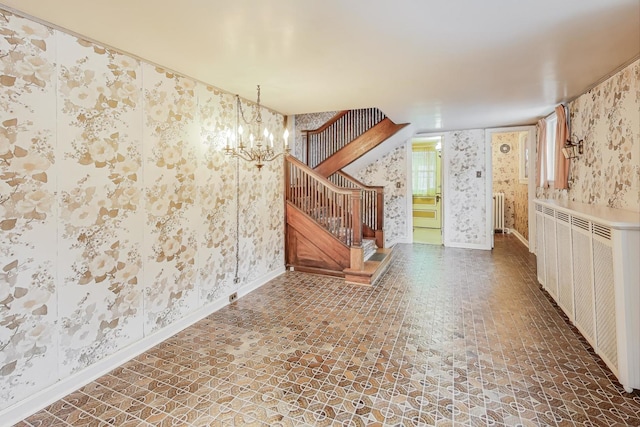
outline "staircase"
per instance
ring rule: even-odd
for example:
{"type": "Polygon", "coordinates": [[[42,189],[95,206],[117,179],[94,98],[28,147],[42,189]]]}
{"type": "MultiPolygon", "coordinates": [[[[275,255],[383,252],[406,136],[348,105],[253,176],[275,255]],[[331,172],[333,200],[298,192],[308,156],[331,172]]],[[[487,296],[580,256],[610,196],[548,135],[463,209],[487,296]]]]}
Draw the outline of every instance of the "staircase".
{"type": "Polygon", "coordinates": [[[381,143],[407,125],[396,125],[377,109],[342,111],[317,130],[307,131],[306,164],[291,156],[286,156],[285,175],[286,219],[286,252],[287,266],[296,270],[343,277],[348,284],[372,285],[386,269],[391,258],[391,250],[384,248],[383,212],[384,202],[383,187],[367,186],[345,173],[341,169],[381,143]]]}

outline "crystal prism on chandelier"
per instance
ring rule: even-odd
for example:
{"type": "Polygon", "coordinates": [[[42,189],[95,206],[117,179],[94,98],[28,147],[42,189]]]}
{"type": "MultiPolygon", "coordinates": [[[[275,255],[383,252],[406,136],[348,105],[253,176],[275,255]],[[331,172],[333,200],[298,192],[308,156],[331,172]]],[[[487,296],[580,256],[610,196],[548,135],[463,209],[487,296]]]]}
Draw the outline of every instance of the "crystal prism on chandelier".
{"type": "Polygon", "coordinates": [[[265,162],[269,162],[286,153],[289,154],[288,139],[289,134],[286,128],[283,135],[284,145],[282,152],[277,152],[274,148],[274,138],[273,133],[270,133],[266,127],[262,131],[262,117],[260,99],[260,85],[257,85],[257,99],[252,116],[248,120],[245,116],[241,103],[239,95],[236,95],[237,119],[237,125],[235,138],[232,138],[232,132],[227,130],[225,153],[231,156],[240,158],[246,161],[251,161],[256,162],[256,166],[259,170],[263,167],[265,162]],[[240,118],[249,128],[249,134],[248,143],[245,143],[244,135],[245,131],[240,122],[240,118]],[[233,147],[230,143],[230,139],[235,139],[233,147]],[[256,131],[256,135],[251,131],[252,127],[256,131]]]}

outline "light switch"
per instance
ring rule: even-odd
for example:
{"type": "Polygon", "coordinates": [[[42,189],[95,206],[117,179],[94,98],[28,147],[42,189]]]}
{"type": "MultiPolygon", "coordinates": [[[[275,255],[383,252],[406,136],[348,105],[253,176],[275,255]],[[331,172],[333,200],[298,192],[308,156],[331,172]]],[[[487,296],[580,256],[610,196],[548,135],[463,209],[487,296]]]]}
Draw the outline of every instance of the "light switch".
{"type": "Polygon", "coordinates": [[[482,172],[480,171],[476,171],[476,176],[477,178],[481,178],[482,176],[482,172]]]}

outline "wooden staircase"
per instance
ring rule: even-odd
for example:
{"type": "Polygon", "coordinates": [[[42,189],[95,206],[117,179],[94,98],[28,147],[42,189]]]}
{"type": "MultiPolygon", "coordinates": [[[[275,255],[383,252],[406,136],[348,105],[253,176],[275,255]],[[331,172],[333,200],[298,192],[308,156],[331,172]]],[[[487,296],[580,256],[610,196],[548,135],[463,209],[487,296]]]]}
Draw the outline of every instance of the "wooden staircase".
{"type": "Polygon", "coordinates": [[[286,220],[286,261],[288,267],[301,271],[344,277],[348,284],[371,285],[381,276],[391,259],[391,250],[384,248],[383,212],[384,202],[383,187],[367,186],[340,170],[400,130],[407,125],[396,125],[377,109],[342,111],[317,130],[307,131],[306,164],[291,156],[286,156],[285,173],[286,220]]]}

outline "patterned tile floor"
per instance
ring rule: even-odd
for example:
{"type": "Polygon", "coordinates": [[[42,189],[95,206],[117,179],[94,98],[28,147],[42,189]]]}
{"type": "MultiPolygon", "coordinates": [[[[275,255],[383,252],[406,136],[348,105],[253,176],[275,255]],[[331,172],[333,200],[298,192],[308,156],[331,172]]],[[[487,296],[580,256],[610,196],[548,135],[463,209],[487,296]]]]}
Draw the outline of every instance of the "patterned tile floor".
{"type": "Polygon", "coordinates": [[[249,426],[275,426],[456,425],[489,426],[542,425],[580,426],[640,425],[640,392],[625,394],[612,375],[535,281],[535,258],[512,236],[496,236],[496,248],[491,252],[418,245],[396,247],[393,264],[375,288],[345,286],[341,280],[293,272],[289,272],[180,333],[165,342],[25,420],[20,426],[70,425],[249,426]]]}

